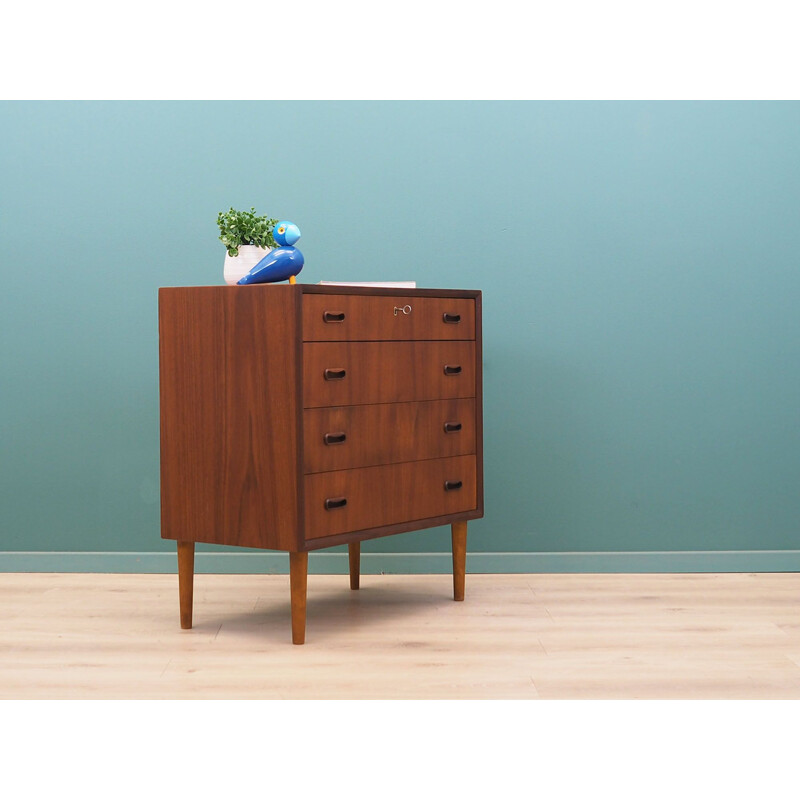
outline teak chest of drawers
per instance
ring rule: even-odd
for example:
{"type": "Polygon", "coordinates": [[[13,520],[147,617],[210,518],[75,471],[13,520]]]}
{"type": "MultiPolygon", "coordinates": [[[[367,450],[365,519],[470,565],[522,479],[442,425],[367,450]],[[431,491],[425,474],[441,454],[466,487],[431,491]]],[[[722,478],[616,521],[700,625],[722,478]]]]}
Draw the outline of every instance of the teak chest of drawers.
{"type": "Polygon", "coordinates": [[[296,645],[304,642],[308,551],[346,543],[349,547],[351,588],[358,589],[361,540],[446,524],[452,524],[454,598],[463,600],[467,520],[483,516],[481,377],[481,292],[461,290],[403,290],[268,284],[251,286],[183,287],[159,289],[162,538],[177,540],[181,627],[191,628],[195,542],[287,551],[290,555],[292,637],[296,645]]]}

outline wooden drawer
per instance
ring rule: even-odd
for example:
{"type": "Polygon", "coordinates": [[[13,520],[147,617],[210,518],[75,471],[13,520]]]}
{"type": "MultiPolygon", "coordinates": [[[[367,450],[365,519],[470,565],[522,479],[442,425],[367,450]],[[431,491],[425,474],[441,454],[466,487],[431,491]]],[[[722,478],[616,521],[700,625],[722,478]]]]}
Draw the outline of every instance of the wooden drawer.
{"type": "Polygon", "coordinates": [[[472,455],[314,474],[305,476],[305,516],[306,538],[312,539],[419,519],[423,519],[476,509],[476,458],[472,455]],[[460,488],[446,489],[446,482],[453,487],[460,483],[460,488]]]}
{"type": "Polygon", "coordinates": [[[304,472],[311,473],[471,454],[475,452],[475,437],[476,411],[474,398],[448,400],[304,409],[304,472]]]}
{"type": "Polygon", "coordinates": [[[307,343],[303,344],[304,408],[314,407],[385,403],[471,397],[475,397],[475,342],[357,342],[307,343]]]}
{"type": "Polygon", "coordinates": [[[468,298],[368,295],[305,294],[303,298],[302,312],[303,320],[303,340],[309,341],[432,340],[470,340],[475,338],[475,301],[468,298]]]}

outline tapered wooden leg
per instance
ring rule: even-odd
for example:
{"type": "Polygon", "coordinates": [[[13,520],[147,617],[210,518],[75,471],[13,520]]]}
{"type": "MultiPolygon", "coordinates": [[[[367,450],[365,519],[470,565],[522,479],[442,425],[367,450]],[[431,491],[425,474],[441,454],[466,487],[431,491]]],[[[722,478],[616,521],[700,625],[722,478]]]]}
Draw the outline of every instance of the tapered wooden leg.
{"type": "Polygon", "coordinates": [[[303,644],[305,639],[306,613],[308,552],[290,552],[290,579],[291,601],[292,640],[295,645],[303,644]]]}
{"type": "Polygon", "coordinates": [[[351,590],[355,590],[359,589],[360,570],[360,541],[348,544],[349,554],[350,586],[351,590]]]}
{"type": "Polygon", "coordinates": [[[195,542],[178,541],[177,546],[179,589],[180,615],[180,624],[182,629],[192,629],[193,590],[194,564],[195,542]]]}
{"type": "Polygon", "coordinates": [[[460,521],[452,524],[452,545],[454,600],[459,601],[464,601],[465,583],[466,551],[467,529],[467,521],[460,521]]]}

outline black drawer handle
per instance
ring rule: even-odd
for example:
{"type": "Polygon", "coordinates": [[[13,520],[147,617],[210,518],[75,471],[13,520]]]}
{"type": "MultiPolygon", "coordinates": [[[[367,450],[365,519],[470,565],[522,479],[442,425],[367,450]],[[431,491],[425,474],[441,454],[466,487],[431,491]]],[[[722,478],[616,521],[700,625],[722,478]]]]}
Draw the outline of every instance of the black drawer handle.
{"type": "Polygon", "coordinates": [[[444,323],[450,323],[452,324],[459,323],[461,318],[460,314],[453,314],[445,312],[443,315],[443,319],[444,323]]]}
{"type": "Polygon", "coordinates": [[[341,508],[347,505],[347,501],[346,497],[337,497],[335,498],[327,498],[325,501],[325,510],[331,510],[341,508]]]}
{"type": "Polygon", "coordinates": [[[462,424],[457,422],[444,422],[444,433],[451,433],[460,431],[462,428],[462,424]]]}
{"type": "Polygon", "coordinates": [[[340,432],[326,433],[323,438],[326,445],[334,445],[344,443],[346,440],[346,432],[340,432]]]}
{"type": "Polygon", "coordinates": [[[444,365],[444,375],[457,375],[461,373],[462,369],[461,365],[444,365]]]}
{"type": "Polygon", "coordinates": [[[456,481],[452,481],[446,480],[444,484],[445,491],[451,491],[461,489],[463,484],[461,480],[456,481]]]}
{"type": "Polygon", "coordinates": [[[323,311],[323,321],[326,323],[342,323],[345,319],[345,312],[337,312],[323,311]]]}
{"type": "Polygon", "coordinates": [[[342,368],[337,369],[325,369],[324,374],[324,378],[329,381],[336,380],[340,380],[346,378],[346,370],[342,368]]]}

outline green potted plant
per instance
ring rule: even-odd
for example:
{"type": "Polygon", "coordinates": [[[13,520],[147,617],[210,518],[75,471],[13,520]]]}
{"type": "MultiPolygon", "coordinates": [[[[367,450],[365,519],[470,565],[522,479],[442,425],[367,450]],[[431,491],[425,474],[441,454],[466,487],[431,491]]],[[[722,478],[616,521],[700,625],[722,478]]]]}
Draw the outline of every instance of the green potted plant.
{"type": "Polygon", "coordinates": [[[231,208],[226,212],[219,212],[217,221],[220,232],[219,238],[225,246],[227,251],[224,264],[224,278],[227,284],[232,285],[245,275],[273,248],[277,246],[272,231],[278,220],[255,215],[255,209],[251,207],[250,211],[238,211],[231,208]]]}

